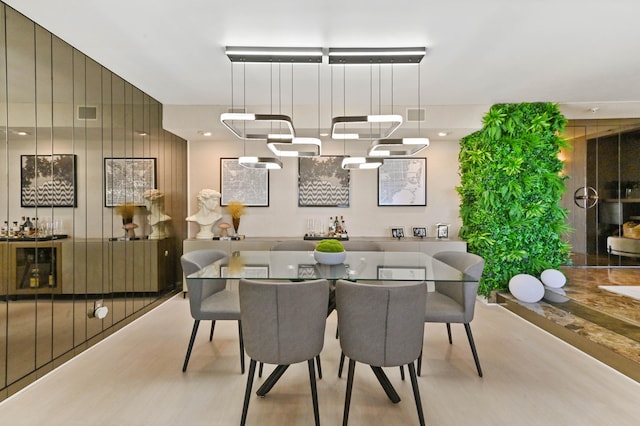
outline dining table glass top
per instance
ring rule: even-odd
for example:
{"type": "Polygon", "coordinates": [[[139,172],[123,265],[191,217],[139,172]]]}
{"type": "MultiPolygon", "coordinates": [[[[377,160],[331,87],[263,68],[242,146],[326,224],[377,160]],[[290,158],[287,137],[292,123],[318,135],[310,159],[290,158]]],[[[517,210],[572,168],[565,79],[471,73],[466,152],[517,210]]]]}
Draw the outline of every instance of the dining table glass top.
{"type": "Polygon", "coordinates": [[[419,252],[386,252],[348,251],[343,263],[335,265],[320,264],[315,260],[313,251],[241,251],[232,253],[222,259],[204,267],[198,272],[188,275],[186,279],[235,279],[240,278],[270,280],[310,280],[322,278],[332,280],[341,279],[375,281],[432,281],[445,282],[474,281],[478,280],[426,254],[419,252]]]}

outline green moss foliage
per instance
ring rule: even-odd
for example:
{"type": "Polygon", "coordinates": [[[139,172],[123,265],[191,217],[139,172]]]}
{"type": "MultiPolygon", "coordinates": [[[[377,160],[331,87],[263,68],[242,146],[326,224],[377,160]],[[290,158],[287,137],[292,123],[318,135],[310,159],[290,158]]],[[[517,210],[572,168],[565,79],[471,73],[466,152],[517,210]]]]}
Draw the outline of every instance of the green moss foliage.
{"type": "Polygon", "coordinates": [[[316,246],[315,250],[322,252],[343,252],[344,248],[343,244],[339,241],[334,239],[326,239],[320,241],[316,246]]]}
{"type": "Polygon", "coordinates": [[[566,125],[566,119],[554,103],[495,104],[484,117],[482,129],[462,139],[459,157],[461,184],[456,188],[461,198],[460,213],[463,225],[459,234],[468,244],[468,250],[483,257],[486,263],[479,289],[480,294],[490,297],[491,291],[507,289],[510,278],[519,273],[526,273],[538,276],[545,269],[558,267],[569,262],[570,247],[561,237],[570,230],[566,222],[567,211],[559,205],[565,186],[566,176],[562,176],[563,162],[558,158],[559,150],[567,144],[558,135],[566,125]]]}

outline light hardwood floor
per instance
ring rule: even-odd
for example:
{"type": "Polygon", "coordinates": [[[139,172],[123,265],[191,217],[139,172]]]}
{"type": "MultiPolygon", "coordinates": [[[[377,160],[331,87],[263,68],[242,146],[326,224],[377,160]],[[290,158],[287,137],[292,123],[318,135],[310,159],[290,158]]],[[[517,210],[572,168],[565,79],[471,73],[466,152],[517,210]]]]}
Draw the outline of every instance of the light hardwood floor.
{"type": "MultiPolygon", "coordinates": [[[[181,369],[192,324],[187,300],[178,295],[136,321],[0,404],[0,425],[239,425],[246,378],[240,373],[236,323],[226,321],[217,323],[213,345],[208,340],[208,323],[202,323],[187,372],[182,374],[181,369]]],[[[463,326],[453,325],[453,346],[447,343],[445,326],[430,323],[425,330],[423,373],[419,381],[427,425],[636,425],[640,416],[640,385],[497,305],[478,303],[472,326],[485,378],[477,376],[463,326]]],[[[386,397],[369,368],[359,364],[356,371],[350,417],[350,425],[401,425],[418,424],[409,380],[400,381],[398,368],[386,370],[403,401],[393,405],[386,397]]],[[[247,425],[313,425],[313,417],[306,362],[291,367],[266,398],[251,397],[247,425]]],[[[321,423],[325,425],[341,425],[346,377],[338,380],[336,371],[341,349],[335,337],[336,313],[328,318],[322,360],[324,378],[318,382],[321,423]]],[[[254,392],[265,376],[255,381],[254,392]]]]}

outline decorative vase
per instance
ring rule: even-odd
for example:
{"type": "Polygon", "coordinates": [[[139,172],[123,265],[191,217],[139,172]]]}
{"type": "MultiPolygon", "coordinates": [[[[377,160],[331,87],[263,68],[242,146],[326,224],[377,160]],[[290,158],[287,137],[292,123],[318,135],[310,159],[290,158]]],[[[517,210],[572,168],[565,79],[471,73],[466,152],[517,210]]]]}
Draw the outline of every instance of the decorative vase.
{"type": "Polygon", "coordinates": [[[240,217],[236,218],[232,218],[232,222],[235,232],[236,236],[239,233],[240,217]]]}
{"type": "Polygon", "coordinates": [[[330,265],[335,265],[343,263],[346,258],[346,251],[338,252],[321,252],[314,250],[314,257],[317,262],[321,264],[330,265]]]}
{"type": "Polygon", "coordinates": [[[125,240],[128,239],[136,239],[135,228],[139,227],[138,226],[137,224],[133,223],[133,218],[124,218],[122,219],[123,225],[122,227],[125,231],[125,240]]]}

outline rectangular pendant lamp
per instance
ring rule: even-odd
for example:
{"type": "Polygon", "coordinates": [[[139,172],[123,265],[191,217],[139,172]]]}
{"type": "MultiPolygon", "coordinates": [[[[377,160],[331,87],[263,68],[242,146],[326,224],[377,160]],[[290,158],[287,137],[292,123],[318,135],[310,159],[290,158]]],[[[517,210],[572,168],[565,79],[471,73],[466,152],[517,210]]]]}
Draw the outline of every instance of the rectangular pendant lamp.
{"type": "Polygon", "coordinates": [[[305,137],[295,137],[291,139],[267,139],[267,147],[276,155],[282,157],[313,157],[321,155],[321,139],[305,137]]]}
{"type": "Polygon", "coordinates": [[[409,48],[329,48],[328,56],[330,65],[336,65],[340,64],[344,65],[371,64],[418,64],[426,54],[426,47],[411,47],[409,48]]]}
{"type": "Polygon", "coordinates": [[[413,155],[425,148],[429,146],[429,138],[403,138],[399,139],[390,139],[374,140],[367,154],[372,157],[406,156],[413,155]]]}
{"type": "Polygon", "coordinates": [[[379,158],[357,157],[345,157],[342,161],[341,165],[342,169],[375,169],[379,167],[383,164],[383,159],[379,158]]]}
{"type": "Polygon", "coordinates": [[[295,136],[295,132],[291,118],[285,115],[275,114],[230,113],[222,113],[220,119],[221,123],[240,139],[251,140],[266,140],[270,138],[281,139],[291,139],[295,136]],[[274,123],[278,124],[278,128],[285,131],[282,133],[269,133],[270,128],[266,127],[272,127],[274,123]],[[235,121],[243,122],[247,125],[237,126],[233,126],[235,121]],[[266,125],[263,129],[256,126],[257,123],[266,125]]]}
{"type": "MultiPolygon", "coordinates": [[[[341,140],[348,139],[384,139],[388,137],[403,123],[403,119],[401,115],[367,115],[365,116],[344,116],[332,118],[332,138],[341,140]],[[359,131],[348,131],[347,127],[353,127],[352,124],[359,124],[364,125],[365,123],[368,125],[363,128],[368,128],[365,132],[359,131]],[[375,133],[371,131],[371,123],[386,124],[386,128],[375,133]]],[[[363,130],[362,126],[359,128],[355,126],[354,130],[363,130]]]]}
{"type": "Polygon", "coordinates": [[[268,157],[242,156],[244,157],[239,157],[238,162],[240,165],[246,168],[257,169],[282,169],[283,165],[281,161],[276,158],[268,157]]]}
{"type": "Polygon", "coordinates": [[[226,46],[225,53],[232,62],[259,63],[322,63],[323,49],[318,47],[242,47],[226,46]]]}

